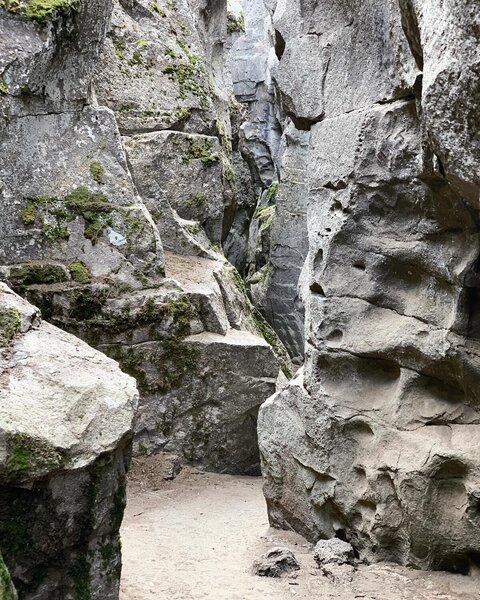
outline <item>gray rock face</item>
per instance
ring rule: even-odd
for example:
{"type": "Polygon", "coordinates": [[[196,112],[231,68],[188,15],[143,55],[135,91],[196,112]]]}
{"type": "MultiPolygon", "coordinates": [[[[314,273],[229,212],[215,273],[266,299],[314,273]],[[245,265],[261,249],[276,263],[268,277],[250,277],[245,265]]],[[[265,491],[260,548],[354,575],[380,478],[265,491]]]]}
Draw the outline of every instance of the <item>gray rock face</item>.
{"type": "MultiPolygon", "coordinates": [[[[29,600],[73,597],[81,593],[97,600],[118,598],[120,569],[119,532],[125,499],[125,475],[132,435],[132,423],[138,399],[135,380],[120,372],[117,364],[72,336],[40,320],[39,311],[1,284],[0,291],[0,370],[2,375],[0,389],[0,547],[20,597],[29,600]]],[[[4,585],[3,598],[15,598],[1,566],[0,571],[0,591],[4,585]]]]}
{"type": "Polygon", "coordinates": [[[253,568],[254,574],[264,577],[273,577],[278,578],[291,573],[300,569],[300,566],[293,553],[290,549],[283,547],[274,547],[259,559],[254,562],[253,568]]]}
{"type": "Polygon", "coordinates": [[[471,52],[478,43],[478,8],[455,2],[404,3],[384,2],[343,3],[337,0],[321,3],[279,2],[273,20],[285,43],[285,51],[275,74],[283,109],[298,128],[309,129],[306,170],[308,257],[301,276],[301,293],[306,309],[306,366],[290,386],[264,404],[259,417],[260,444],[271,523],[297,529],[313,540],[344,535],[364,559],[394,561],[419,567],[467,572],[479,549],[477,496],[480,488],[479,463],[474,450],[479,433],[477,409],[480,372],[476,300],[478,282],[476,263],[479,254],[477,217],[479,146],[474,142],[478,77],[471,81],[479,59],[471,52]]]}
{"type": "Polygon", "coordinates": [[[197,17],[201,20],[200,9],[192,9],[186,0],[179,0],[174,3],[163,0],[152,2],[144,0],[115,1],[112,21],[95,80],[95,88],[99,101],[114,110],[122,133],[133,133],[159,130],[180,129],[191,132],[208,133],[215,127],[216,113],[209,80],[210,59],[209,52],[210,40],[204,45],[201,35],[202,31],[197,25],[197,17]]]}

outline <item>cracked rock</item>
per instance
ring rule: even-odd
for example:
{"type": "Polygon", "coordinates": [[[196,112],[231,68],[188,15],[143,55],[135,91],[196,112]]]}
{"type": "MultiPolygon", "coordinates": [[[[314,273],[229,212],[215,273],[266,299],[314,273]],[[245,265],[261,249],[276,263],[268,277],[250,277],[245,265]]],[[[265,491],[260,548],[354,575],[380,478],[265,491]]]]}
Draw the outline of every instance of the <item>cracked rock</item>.
{"type": "Polygon", "coordinates": [[[259,559],[254,562],[253,567],[254,573],[259,576],[266,577],[273,577],[278,578],[296,571],[300,570],[300,566],[292,551],[285,547],[275,547],[270,550],[259,559]]]}

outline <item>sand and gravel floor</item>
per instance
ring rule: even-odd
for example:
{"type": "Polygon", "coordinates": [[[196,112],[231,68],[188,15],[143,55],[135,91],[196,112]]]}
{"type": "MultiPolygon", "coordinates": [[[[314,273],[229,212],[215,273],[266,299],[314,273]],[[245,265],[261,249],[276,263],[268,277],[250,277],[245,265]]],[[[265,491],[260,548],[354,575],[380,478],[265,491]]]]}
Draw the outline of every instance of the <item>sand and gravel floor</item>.
{"type": "Polygon", "coordinates": [[[281,600],[306,598],[313,600],[480,600],[480,579],[443,573],[428,573],[406,569],[391,565],[362,566],[356,570],[347,566],[333,568],[328,575],[322,574],[313,561],[310,544],[296,534],[269,529],[260,478],[242,477],[204,473],[186,467],[175,480],[164,482],[153,458],[134,461],[129,489],[128,504],[122,531],[124,565],[120,599],[126,600],[281,600]],[[278,545],[288,546],[295,554],[301,565],[301,570],[293,578],[277,579],[260,578],[251,574],[251,563],[268,549],[278,545]]]}

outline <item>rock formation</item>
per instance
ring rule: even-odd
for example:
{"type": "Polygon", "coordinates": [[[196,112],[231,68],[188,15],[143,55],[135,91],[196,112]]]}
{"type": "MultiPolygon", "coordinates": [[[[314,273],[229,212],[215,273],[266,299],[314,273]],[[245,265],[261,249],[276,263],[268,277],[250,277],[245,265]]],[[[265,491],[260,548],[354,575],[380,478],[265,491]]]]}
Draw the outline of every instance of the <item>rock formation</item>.
{"type": "Polygon", "coordinates": [[[221,245],[229,231],[235,208],[234,173],[230,163],[231,141],[228,97],[223,90],[222,36],[227,32],[225,3],[201,3],[193,9],[186,0],[150,2],[133,0],[103,3],[87,0],[80,3],[64,3],[33,18],[30,3],[17,7],[9,3],[1,13],[3,60],[1,107],[9,118],[1,123],[0,147],[3,202],[0,251],[2,277],[18,292],[40,307],[46,320],[78,336],[120,362],[122,369],[137,378],[141,402],[136,423],[135,452],[174,451],[199,466],[233,472],[259,472],[256,418],[260,404],[275,391],[280,359],[287,373],[289,358],[279,340],[246,298],[242,281],[222,255],[221,245]],[[169,253],[167,268],[163,249],[169,253]]]}
{"type": "Polygon", "coordinates": [[[392,560],[417,567],[467,572],[480,550],[480,473],[477,449],[480,438],[479,414],[480,354],[477,321],[479,234],[478,205],[480,150],[478,142],[478,55],[480,11],[469,2],[345,2],[331,0],[324,2],[277,2],[273,22],[284,51],[274,75],[282,110],[308,138],[304,169],[307,200],[308,255],[300,282],[306,310],[306,365],[289,387],[264,404],[258,425],[271,523],[300,531],[312,540],[337,536],[346,540],[367,560],[392,560]]]}
{"type": "MultiPolygon", "coordinates": [[[[118,598],[119,578],[121,565],[119,531],[125,500],[125,475],[131,447],[132,427],[138,396],[134,380],[121,372],[116,363],[72,336],[41,320],[37,309],[0,283],[0,548],[21,599],[88,598],[102,600],[118,598]]],[[[4,564],[0,560],[0,598],[8,600],[14,598],[4,564]]]]}
{"type": "MultiPolygon", "coordinates": [[[[0,280],[0,345],[3,374],[0,384],[0,549],[21,599],[115,599],[118,589],[118,535],[134,407],[134,453],[174,452],[180,461],[221,472],[258,473],[257,416],[261,403],[279,389],[261,408],[259,438],[271,523],[296,529],[314,541],[335,536],[351,544],[362,560],[392,560],[412,566],[466,572],[480,554],[480,468],[475,445],[480,442],[478,289],[479,223],[479,9],[466,0],[323,0],[231,0],[189,0],[0,0],[0,280]],[[288,387],[281,389],[292,370],[290,356],[301,369],[288,387]],[[112,358],[138,382],[138,408],[133,380],[119,372],[112,358]]],[[[7,570],[0,559],[0,585],[12,596],[7,570]]]]}

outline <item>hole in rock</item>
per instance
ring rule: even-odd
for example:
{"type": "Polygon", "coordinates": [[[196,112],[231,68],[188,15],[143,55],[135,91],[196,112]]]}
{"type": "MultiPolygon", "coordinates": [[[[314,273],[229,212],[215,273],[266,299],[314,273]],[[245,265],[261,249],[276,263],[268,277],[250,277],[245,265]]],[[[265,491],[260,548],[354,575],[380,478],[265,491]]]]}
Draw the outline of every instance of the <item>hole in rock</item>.
{"type": "Polygon", "coordinates": [[[285,41],[281,33],[277,30],[275,30],[275,52],[278,59],[281,60],[285,51],[286,45],[285,41]]]}
{"type": "Polygon", "coordinates": [[[361,271],[365,271],[366,270],[366,266],[364,262],[362,261],[356,261],[353,265],[353,267],[361,271]]]}
{"type": "Polygon", "coordinates": [[[313,282],[310,286],[310,291],[315,294],[320,296],[325,297],[325,293],[323,287],[317,282],[313,282]]]}

